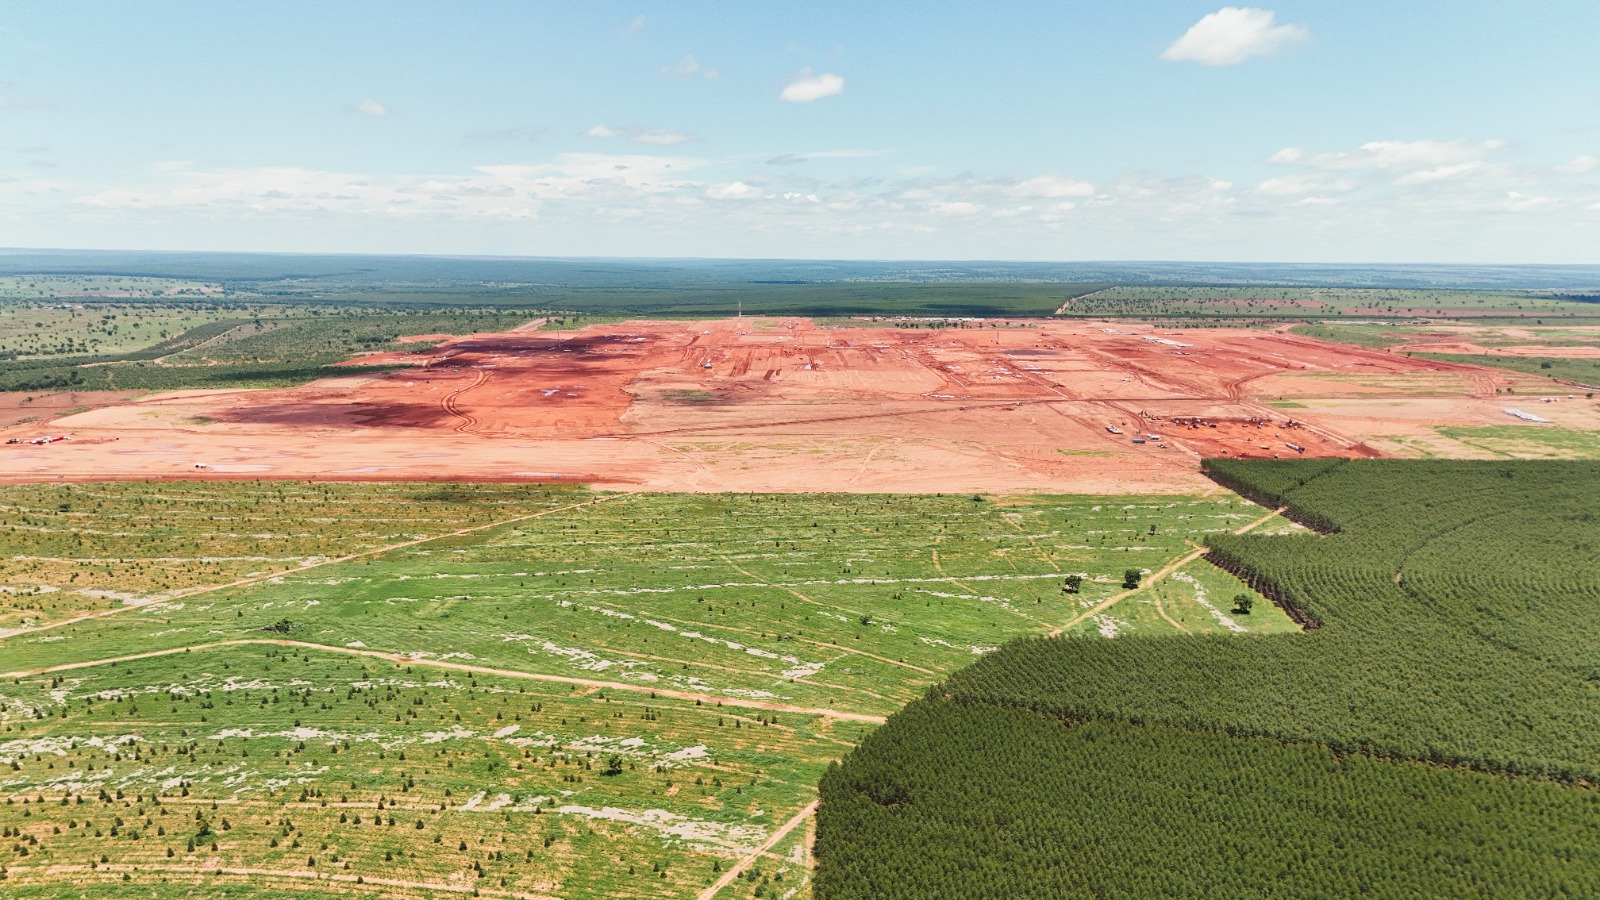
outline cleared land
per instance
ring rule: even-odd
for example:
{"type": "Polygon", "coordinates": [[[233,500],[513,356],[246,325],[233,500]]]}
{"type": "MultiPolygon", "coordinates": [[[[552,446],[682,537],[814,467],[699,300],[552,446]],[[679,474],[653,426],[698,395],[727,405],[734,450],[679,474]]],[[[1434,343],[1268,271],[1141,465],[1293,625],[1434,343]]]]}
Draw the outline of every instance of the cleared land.
{"type": "Polygon", "coordinates": [[[1155,579],[1212,533],[1295,528],[1236,497],[1044,497],[611,494],[551,485],[316,484],[239,482],[7,486],[6,571],[17,622],[0,636],[0,825],[12,846],[3,864],[7,895],[49,896],[67,883],[91,896],[218,894],[226,887],[404,896],[810,896],[810,809],[823,769],[928,685],[1019,634],[1043,634],[1120,595],[1126,568],[1144,572],[1148,586],[1105,607],[1127,634],[1293,630],[1284,614],[1232,576],[1194,561],[1155,579]],[[1241,592],[1257,601],[1231,628],[1210,610],[1241,592]],[[101,589],[125,576],[138,590],[110,598],[101,589]],[[1086,576],[1079,593],[1063,591],[1067,574],[1086,576]]]}
{"type": "MultiPolygon", "coordinates": [[[[68,443],[4,448],[7,480],[137,478],[428,479],[443,471],[467,480],[586,481],[607,488],[662,490],[996,491],[1185,493],[1206,489],[1198,464],[1203,456],[1265,457],[1304,456],[1413,455],[1409,440],[1443,441],[1432,426],[1508,425],[1506,394],[1563,396],[1570,389],[1548,379],[1319,341],[1277,330],[1165,329],[1121,323],[1008,322],[908,322],[825,329],[803,319],[747,319],[692,323],[630,322],[591,325],[575,331],[520,330],[447,339],[431,332],[418,348],[368,354],[357,364],[404,368],[278,390],[157,394],[3,432],[23,439],[50,432],[69,434],[68,443]]],[[[1559,424],[1580,430],[1600,430],[1600,411],[1591,401],[1563,405],[1559,424]]],[[[234,357],[202,348],[182,353],[228,364],[234,357]]],[[[286,328],[260,340],[293,341],[286,328]]],[[[241,341],[224,349],[235,356],[254,343],[241,341]]],[[[1476,455],[1458,443],[1448,453],[1476,455]]]]}

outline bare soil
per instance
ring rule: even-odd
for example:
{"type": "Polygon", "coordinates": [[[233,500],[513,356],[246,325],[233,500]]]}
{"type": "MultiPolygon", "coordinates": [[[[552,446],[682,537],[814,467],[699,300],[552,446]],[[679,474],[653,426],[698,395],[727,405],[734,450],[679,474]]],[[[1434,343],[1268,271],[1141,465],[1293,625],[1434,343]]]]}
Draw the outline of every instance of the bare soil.
{"type": "Polygon", "coordinates": [[[5,446],[0,481],[97,479],[576,480],[611,488],[681,491],[1020,492],[1173,493],[1205,489],[1197,464],[1202,456],[1374,456],[1402,450],[1386,437],[1435,424],[1509,424],[1496,391],[1514,382],[1524,394],[1533,377],[1318,341],[1276,330],[1208,329],[1169,331],[1117,322],[1031,322],[967,328],[819,327],[805,319],[748,319],[701,322],[625,322],[562,332],[527,331],[448,337],[426,354],[373,354],[359,363],[402,362],[410,368],[381,375],[330,379],[292,389],[180,392],[131,400],[124,394],[54,408],[94,407],[23,428],[0,427],[5,437],[64,432],[73,440],[45,446],[5,446]]]}

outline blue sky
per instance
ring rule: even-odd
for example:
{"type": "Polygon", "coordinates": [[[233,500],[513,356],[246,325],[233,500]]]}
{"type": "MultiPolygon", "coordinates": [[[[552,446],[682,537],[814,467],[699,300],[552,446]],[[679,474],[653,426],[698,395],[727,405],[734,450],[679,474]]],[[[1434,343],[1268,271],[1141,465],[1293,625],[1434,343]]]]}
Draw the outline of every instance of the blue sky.
{"type": "Polygon", "coordinates": [[[1593,62],[1600,6],[1592,2],[1301,2],[1237,8],[1208,3],[766,3],[84,2],[0,3],[0,246],[553,255],[1321,261],[1600,262],[1600,67],[1593,62]]]}

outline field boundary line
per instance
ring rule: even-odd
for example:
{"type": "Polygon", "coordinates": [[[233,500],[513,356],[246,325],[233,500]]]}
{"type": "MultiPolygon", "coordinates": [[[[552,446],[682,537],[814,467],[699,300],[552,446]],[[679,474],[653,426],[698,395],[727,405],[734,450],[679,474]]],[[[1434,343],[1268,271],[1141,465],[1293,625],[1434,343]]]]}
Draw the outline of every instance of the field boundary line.
{"type": "Polygon", "coordinates": [[[718,892],[738,878],[741,874],[786,837],[791,832],[816,812],[820,803],[819,799],[811,802],[770,836],[766,842],[756,851],[738,862],[727,871],[715,882],[697,896],[697,900],[712,900],[718,892]]]}
{"type": "MultiPolygon", "coordinates": [[[[1129,596],[1136,593],[1153,584],[1185,565],[1203,556],[1208,550],[1203,546],[1192,552],[1171,561],[1142,582],[1139,587],[1126,590],[1113,595],[1080,614],[1067,623],[1051,631],[1047,636],[1053,638],[1059,637],[1062,633],[1087,619],[1104,611],[1129,596]]],[[[1241,535],[1263,524],[1286,511],[1287,507],[1281,507],[1230,533],[1236,535],[1241,535]]]]}
{"type": "Polygon", "coordinates": [[[69,618],[57,622],[0,632],[0,640],[57,628],[76,623],[145,608],[161,603],[238,587],[243,587],[328,566],[448,538],[458,537],[493,528],[637,495],[637,490],[604,496],[571,505],[466,528],[451,532],[414,539],[358,552],[289,570],[248,577],[222,584],[183,589],[168,595],[160,600],[114,608],[69,618]]]}
{"type": "Polygon", "coordinates": [[[886,722],[884,716],[799,706],[747,698],[723,696],[664,688],[504,669],[407,656],[403,654],[368,649],[341,647],[287,639],[244,638],[156,650],[102,659],[76,662],[0,674],[0,679],[15,679],[185,653],[231,646],[266,645],[293,647],[376,659],[404,666],[423,666],[479,674],[563,684],[599,689],[651,694],[672,699],[698,701],[726,707],[760,709],[879,724],[886,722]]]}

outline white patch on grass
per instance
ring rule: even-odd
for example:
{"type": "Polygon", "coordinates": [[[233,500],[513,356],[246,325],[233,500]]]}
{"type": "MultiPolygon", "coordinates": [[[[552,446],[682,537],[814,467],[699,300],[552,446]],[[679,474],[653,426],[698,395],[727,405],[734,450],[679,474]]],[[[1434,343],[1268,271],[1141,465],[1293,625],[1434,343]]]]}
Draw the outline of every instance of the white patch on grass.
{"type": "Polygon", "coordinates": [[[827,663],[819,662],[810,662],[788,669],[780,673],[786,679],[802,679],[810,677],[822,671],[827,663]]]}
{"type": "Polygon", "coordinates": [[[1092,617],[1101,636],[1107,639],[1114,639],[1120,634],[1126,623],[1109,615],[1102,614],[1092,617]]]}
{"type": "Polygon", "coordinates": [[[1204,586],[1186,572],[1174,572],[1171,577],[1175,580],[1190,584],[1195,589],[1194,600],[1206,609],[1217,622],[1230,631],[1237,633],[1247,633],[1248,629],[1240,624],[1215,606],[1208,600],[1204,586]]]}
{"type": "Polygon", "coordinates": [[[560,814],[619,822],[647,828],[665,836],[675,837],[696,845],[710,846],[745,854],[753,853],[767,837],[767,830],[756,826],[744,825],[737,826],[689,818],[659,808],[639,811],[608,807],[599,809],[576,805],[564,805],[557,810],[560,814]]]}

